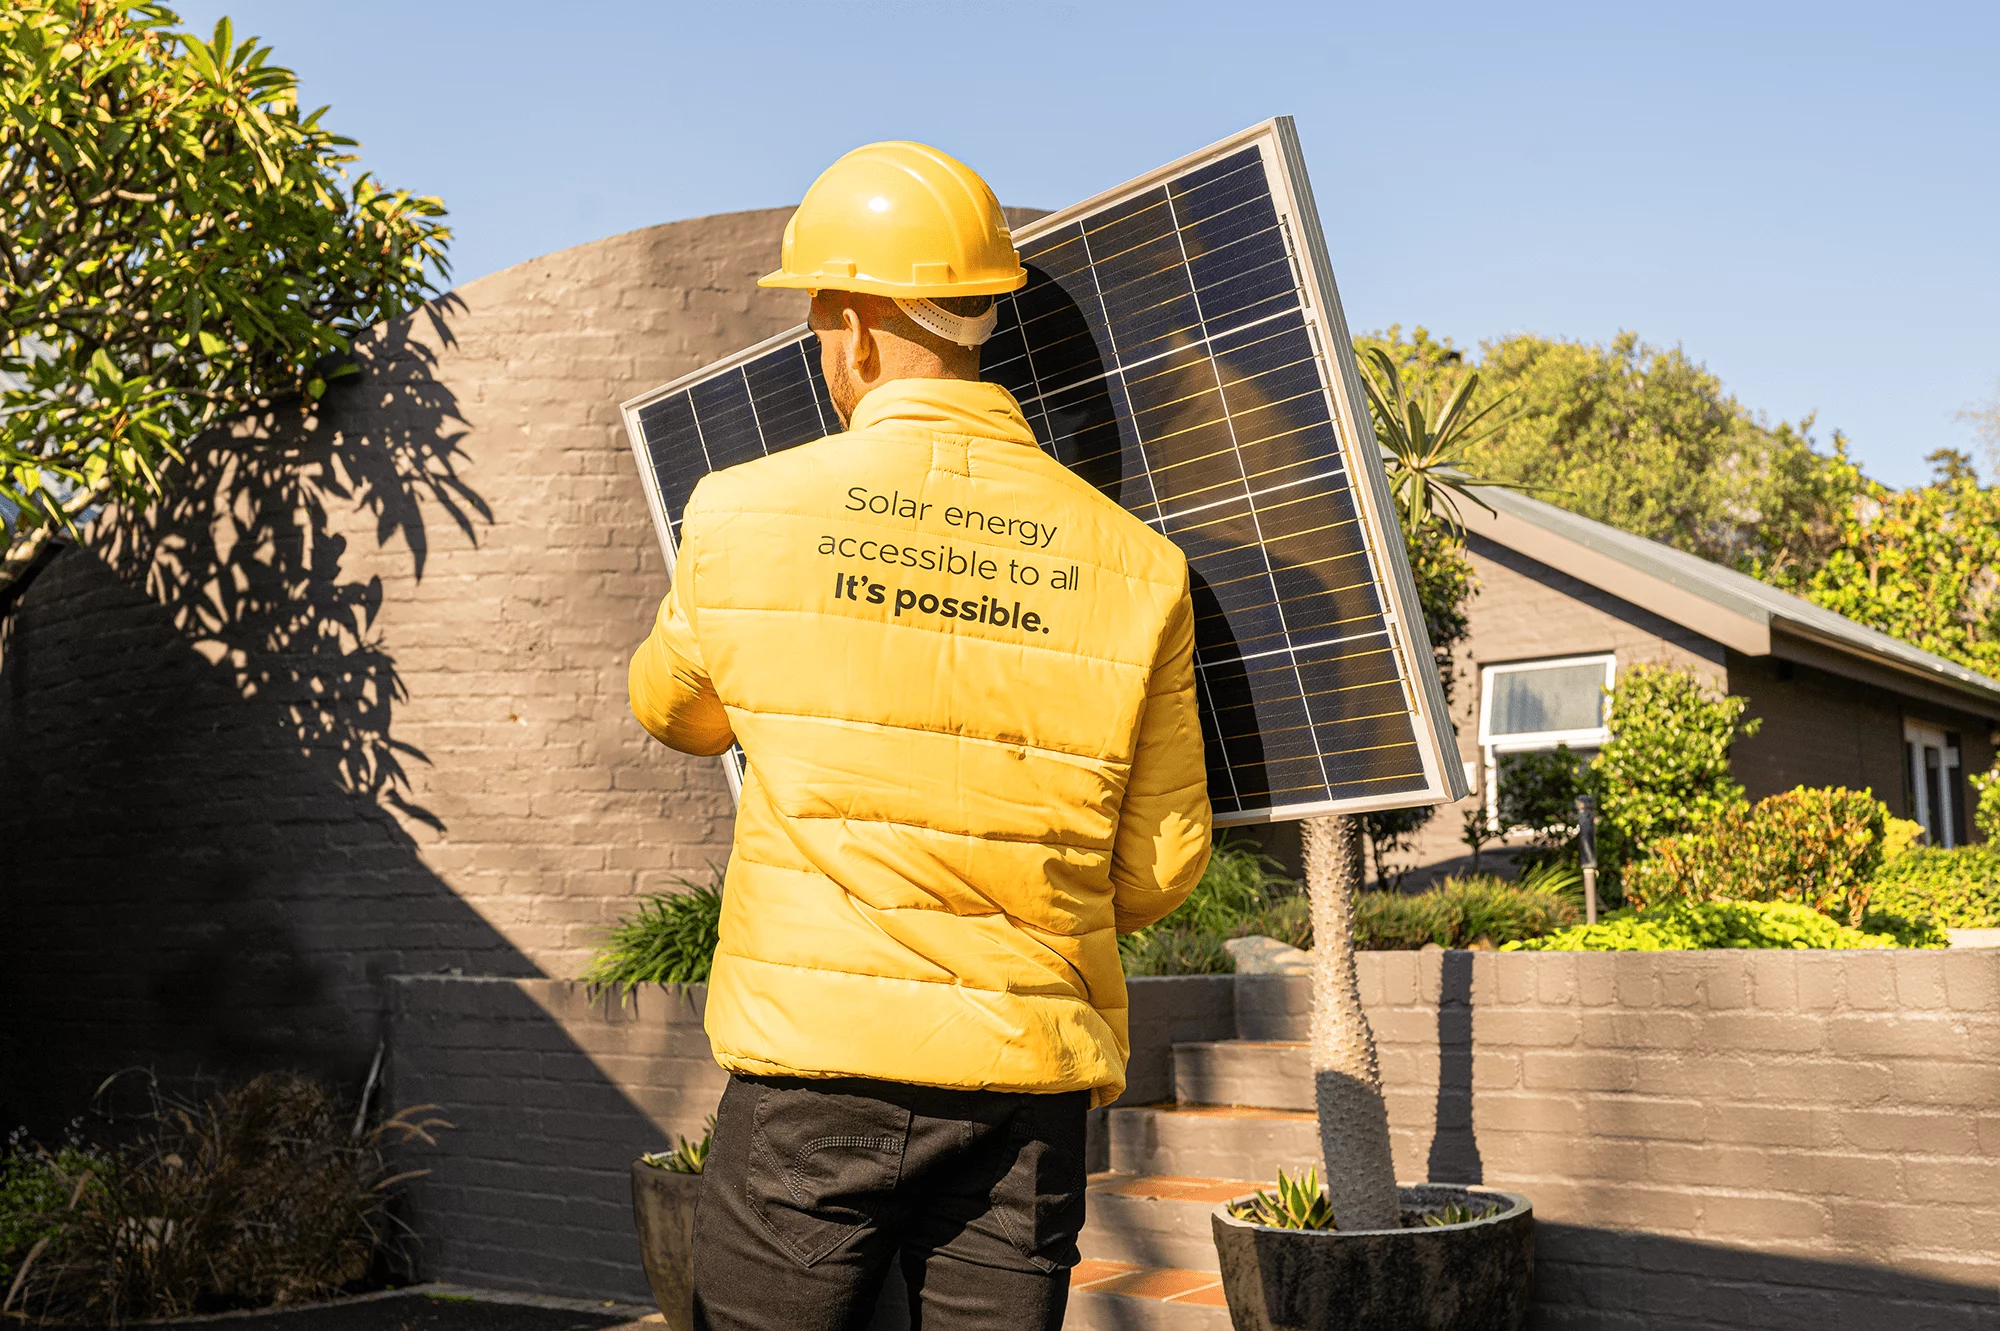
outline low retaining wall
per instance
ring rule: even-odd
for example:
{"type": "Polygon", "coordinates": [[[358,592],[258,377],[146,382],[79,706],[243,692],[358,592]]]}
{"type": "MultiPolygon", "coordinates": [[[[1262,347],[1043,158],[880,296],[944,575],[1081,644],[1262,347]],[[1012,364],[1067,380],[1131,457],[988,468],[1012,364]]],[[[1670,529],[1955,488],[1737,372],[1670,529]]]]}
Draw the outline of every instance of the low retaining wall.
{"type": "MultiPolygon", "coordinates": [[[[1607,954],[1363,953],[1362,994],[1380,1045],[1399,1173],[1408,1180],[1479,1181],[1528,1194],[1538,1211],[1538,1326],[1552,1328],[2000,1327],[2000,951],[1607,954]]],[[[648,989],[622,1005],[565,982],[408,977],[395,982],[391,1094],[396,1104],[438,1103],[457,1127],[411,1161],[433,1172],[412,1187],[429,1277],[582,1296],[643,1298],[624,1175],[631,1157],[700,1127],[723,1086],[700,1031],[701,992],[648,989]]],[[[1170,1046],[1177,1039],[1304,1038],[1305,982],[1277,976],[1134,981],[1132,1101],[1171,1097],[1170,1046]]]]}

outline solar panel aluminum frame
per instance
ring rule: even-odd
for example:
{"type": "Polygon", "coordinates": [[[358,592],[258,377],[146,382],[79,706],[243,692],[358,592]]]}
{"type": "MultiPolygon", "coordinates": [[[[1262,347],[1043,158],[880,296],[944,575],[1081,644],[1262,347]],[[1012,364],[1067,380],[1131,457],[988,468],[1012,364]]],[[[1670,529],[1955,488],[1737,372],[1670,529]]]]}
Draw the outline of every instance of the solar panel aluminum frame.
{"type": "MultiPolygon", "coordinates": [[[[1470,793],[1401,536],[1381,451],[1373,438],[1372,421],[1292,118],[1276,117],[1016,230],[1020,246],[1212,162],[1254,146],[1263,160],[1301,300],[1300,315],[1307,329],[1343,459],[1360,482],[1351,486],[1370,571],[1384,602],[1382,615],[1397,661],[1424,778],[1423,789],[1218,813],[1214,822],[1222,826],[1429,805],[1463,799],[1470,793]],[[1366,438],[1356,433],[1356,422],[1368,423],[1366,438]]],[[[621,410],[670,577],[677,557],[674,534],[640,418],[647,406],[798,341],[808,333],[802,324],[623,403],[621,410]]],[[[740,753],[733,749],[723,762],[733,795],[741,791],[740,753]]],[[[826,422],[830,434],[840,422],[826,422]]]]}

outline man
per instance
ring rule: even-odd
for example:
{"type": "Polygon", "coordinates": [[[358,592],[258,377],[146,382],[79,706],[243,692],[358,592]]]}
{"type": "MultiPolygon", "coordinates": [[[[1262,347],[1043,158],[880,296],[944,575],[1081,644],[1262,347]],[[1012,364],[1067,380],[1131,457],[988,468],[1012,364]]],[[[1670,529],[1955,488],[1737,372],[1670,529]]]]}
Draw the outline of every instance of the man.
{"type": "Polygon", "coordinates": [[[994,327],[993,296],[1027,281],[994,194],[971,169],[931,147],[886,142],[855,150],[819,177],[785,230],[782,266],[763,285],[808,289],[828,392],[847,432],[705,477],[688,502],[672,588],[630,669],[631,707],[652,735],[685,753],[716,754],[739,742],[747,758],[705,1022],[718,1061],[733,1074],[719,1112],[696,1221],[696,1320],[699,1327],[812,1330],[863,1326],[899,1250],[917,1324],[945,1331],[1059,1327],[1083,1216],[1085,1112],[1124,1087],[1126,999],[1115,934],[1151,924],[1182,902],[1206,864],[1211,830],[1191,665],[1193,614],[1183,556],[1044,452],[1009,392],[978,381],[979,345],[994,327]]]}

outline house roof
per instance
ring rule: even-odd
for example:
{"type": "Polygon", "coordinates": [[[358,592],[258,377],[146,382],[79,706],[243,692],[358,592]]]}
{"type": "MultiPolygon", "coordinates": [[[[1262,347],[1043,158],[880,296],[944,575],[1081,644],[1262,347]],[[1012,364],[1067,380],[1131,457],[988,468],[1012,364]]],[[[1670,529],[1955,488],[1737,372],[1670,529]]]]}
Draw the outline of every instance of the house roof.
{"type": "Polygon", "coordinates": [[[1472,504],[1462,505],[1469,531],[1539,561],[1743,653],[1752,656],[1823,657],[1826,652],[1875,665],[1941,688],[1985,714],[2000,709],[2000,682],[1726,567],[1515,492],[1494,488],[1477,492],[1495,511],[1489,514],[1472,504]]]}

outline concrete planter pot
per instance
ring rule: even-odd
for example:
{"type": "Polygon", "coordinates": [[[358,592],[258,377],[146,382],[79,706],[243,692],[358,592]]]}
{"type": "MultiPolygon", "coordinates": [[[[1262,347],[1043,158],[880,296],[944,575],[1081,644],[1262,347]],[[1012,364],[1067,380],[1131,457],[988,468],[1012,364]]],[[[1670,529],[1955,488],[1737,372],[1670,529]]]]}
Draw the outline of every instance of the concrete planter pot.
{"type": "Polygon", "coordinates": [[[634,1159],[631,1169],[634,1220],[649,1287],[670,1331],[693,1331],[692,1265],[695,1213],[702,1177],[698,1174],[675,1173],[634,1159]]]}
{"type": "Polygon", "coordinates": [[[1529,1313],[1533,1255],[1533,1216],[1528,1200],[1516,1194],[1446,1185],[1415,1185],[1399,1188],[1403,1211],[1433,1210],[1447,1204],[1502,1204],[1498,1215],[1465,1224],[1354,1232],[1291,1230],[1254,1225],[1231,1217],[1225,1204],[1214,1211],[1212,1225],[1231,1320],[1237,1331],[1520,1331],[1529,1313]]]}

